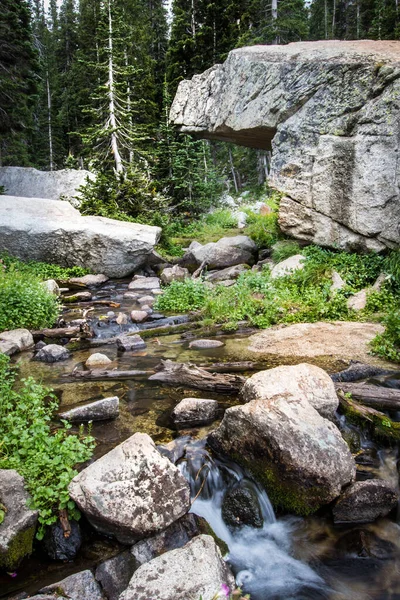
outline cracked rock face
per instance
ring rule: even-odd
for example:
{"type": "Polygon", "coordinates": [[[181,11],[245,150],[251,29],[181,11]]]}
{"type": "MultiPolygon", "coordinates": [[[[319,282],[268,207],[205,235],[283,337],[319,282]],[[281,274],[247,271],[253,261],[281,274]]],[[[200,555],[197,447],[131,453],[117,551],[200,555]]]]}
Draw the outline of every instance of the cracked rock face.
{"type": "Polygon", "coordinates": [[[175,465],[159,453],[150,437],[146,434],[136,433],[104,456],[90,465],[74,478],[69,487],[70,494],[91,523],[98,531],[114,536],[122,543],[133,543],[153,533],[163,530],[186,513],[190,506],[190,493],[188,484],[175,465]]]}
{"type": "Polygon", "coordinates": [[[234,50],[223,65],[216,65],[204,73],[181,83],[171,109],[171,120],[184,131],[212,139],[218,139],[258,148],[272,149],[271,182],[285,195],[280,205],[280,226],[287,233],[297,238],[349,250],[380,250],[398,245],[400,241],[400,211],[399,190],[400,42],[386,41],[321,41],[295,43],[284,46],[256,46],[234,50]]]}

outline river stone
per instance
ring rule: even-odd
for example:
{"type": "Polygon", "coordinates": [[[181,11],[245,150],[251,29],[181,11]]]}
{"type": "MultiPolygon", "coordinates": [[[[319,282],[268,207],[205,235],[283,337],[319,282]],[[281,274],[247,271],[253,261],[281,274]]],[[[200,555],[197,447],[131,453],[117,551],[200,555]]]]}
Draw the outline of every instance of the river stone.
{"type": "Polygon", "coordinates": [[[85,405],[76,407],[61,413],[58,415],[60,419],[64,419],[73,423],[79,422],[77,423],[92,421],[100,421],[114,419],[118,417],[119,413],[119,398],[115,396],[98,400],[85,405]]]}
{"type": "Polygon", "coordinates": [[[65,303],[71,303],[86,302],[91,300],[92,298],[92,294],[88,291],[81,291],[83,292],[78,292],[72,295],[63,297],[62,300],[65,303]]]}
{"type": "Polygon", "coordinates": [[[47,593],[56,592],[56,594],[62,594],[69,598],[72,600],[105,600],[105,597],[98,582],[95,580],[94,576],[90,570],[85,570],[69,576],[58,582],[45,587],[40,590],[41,593],[47,593]]]}
{"type": "Polygon", "coordinates": [[[100,564],[97,568],[95,574],[95,578],[100,584],[105,593],[108,600],[118,600],[120,595],[128,586],[131,578],[138,565],[134,557],[129,550],[128,550],[100,564]]]}
{"type": "Polygon", "coordinates": [[[54,279],[50,279],[43,282],[42,281],[42,286],[51,294],[55,295],[56,297],[60,296],[60,289],[57,283],[54,279]]]}
{"type": "Polygon", "coordinates": [[[35,360],[48,363],[52,363],[60,361],[67,360],[70,356],[70,352],[64,347],[60,345],[54,344],[49,344],[44,347],[38,351],[33,360],[35,360]]]}
{"type": "Polygon", "coordinates": [[[0,526],[0,569],[4,569],[8,571],[13,571],[17,568],[24,557],[31,554],[38,516],[38,512],[27,507],[29,496],[24,485],[24,479],[14,470],[0,469],[0,505],[4,506],[6,510],[4,519],[0,526]]]}
{"type": "Polygon", "coordinates": [[[191,539],[200,534],[198,523],[194,514],[187,514],[177,521],[173,523],[163,531],[151,537],[141,541],[132,546],[131,552],[138,566],[147,562],[166,552],[185,546],[191,539]]]}
{"type": "Polygon", "coordinates": [[[150,437],[146,434],[137,433],[80,472],[69,485],[70,494],[91,523],[100,532],[114,536],[122,543],[133,543],[165,528],[186,513],[190,506],[190,492],[188,484],[175,465],[159,453],[150,437]]]}
{"type": "Polygon", "coordinates": [[[133,310],[130,314],[132,321],[136,323],[139,323],[144,321],[148,318],[148,314],[146,310],[133,310]]]}
{"type": "Polygon", "coordinates": [[[232,528],[241,527],[245,525],[258,528],[263,527],[263,519],[261,510],[256,493],[252,488],[244,482],[240,482],[240,484],[225,493],[222,504],[222,516],[225,524],[232,528]]]}
{"type": "Polygon", "coordinates": [[[212,537],[207,535],[199,535],[192,540],[183,548],[173,550],[162,555],[141,566],[134,574],[126,591],[120,596],[120,600],[200,600],[212,600],[221,589],[223,585],[227,585],[232,591],[234,586],[234,579],[229,569],[223,560],[221,554],[212,537]]]}
{"type": "Polygon", "coordinates": [[[70,523],[71,531],[68,537],[64,537],[64,530],[59,521],[46,528],[46,533],[43,540],[43,544],[47,554],[52,560],[69,561],[73,560],[76,556],[81,546],[82,538],[79,525],[77,521],[71,520],[70,523]]]}
{"type": "Polygon", "coordinates": [[[231,457],[252,472],[254,476],[264,485],[273,504],[294,513],[304,515],[315,512],[319,507],[328,504],[339,496],[343,487],[354,480],[356,468],[354,460],[347,445],[336,426],[330,421],[322,417],[304,396],[294,398],[289,395],[280,394],[267,399],[255,399],[242,406],[227,408],[221,425],[209,435],[208,441],[213,448],[231,457]]]}
{"type": "Polygon", "coordinates": [[[148,306],[152,306],[155,302],[154,296],[146,295],[138,298],[137,302],[142,306],[146,305],[148,306]]]}
{"type": "Polygon", "coordinates": [[[76,277],[68,279],[68,284],[81,285],[87,287],[95,287],[99,286],[104,283],[106,283],[110,278],[103,274],[88,274],[81,277],[76,277]]]}
{"type": "Polygon", "coordinates": [[[96,273],[102,273],[109,277],[125,277],[133,273],[143,264],[160,237],[161,229],[157,227],[120,221],[96,216],[81,216],[78,210],[67,202],[38,198],[33,201],[26,198],[0,195],[0,252],[5,251],[23,260],[35,260],[58,264],[67,268],[72,264],[87,268],[96,273]]]}
{"type": "Polygon", "coordinates": [[[363,523],[372,522],[381,517],[387,516],[398,503],[399,498],[398,494],[391,484],[387,481],[370,479],[372,480],[361,481],[353,483],[350,487],[345,490],[336,503],[333,509],[334,523],[363,523]]]}
{"type": "Polygon", "coordinates": [[[305,258],[302,254],[297,254],[286,259],[280,262],[273,267],[271,271],[271,278],[274,279],[279,277],[283,277],[289,275],[295,271],[303,269],[304,265],[305,258]]]}
{"type": "Polygon", "coordinates": [[[203,246],[199,244],[190,250],[198,266],[204,262],[209,269],[220,269],[233,266],[240,264],[254,264],[257,247],[255,243],[249,237],[241,235],[242,236],[228,237],[222,238],[216,242],[211,242],[203,246]]]}
{"type": "Polygon", "coordinates": [[[213,283],[218,282],[229,280],[234,280],[238,278],[243,272],[249,270],[249,266],[246,264],[239,264],[224,269],[209,273],[206,275],[205,279],[213,283]]]}
{"type": "Polygon", "coordinates": [[[146,344],[142,338],[137,334],[128,336],[128,335],[121,336],[116,339],[117,346],[119,350],[124,351],[133,351],[142,349],[146,347],[146,344]]]}
{"type": "Polygon", "coordinates": [[[224,346],[224,343],[218,340],[200,339],[199,340],[195,340],[191,342],[190,341],[189,348],[192,349],[207,349],[218,348],[224,346]]]}
{"type": "Polygon", "coordinates": [[[175,407],[172,412],[172,419],[177,426],[186,427],[196,426],[209,423],[216,419],[218,408],[218,403],[216,400],[195,398],[185,398],[177,405],[175,407]]]}
{"type": "Polygon", "coordinates": [[[129,290],[142,290],[140,291],[147,290],[151,291],[160,288],[160,279],[157,277],[150,277],[140,276],[136,275],[130,283],[128,287],[129,290]]]}
{"type": "Polygon", "coordinates": [[[247,380],[242,390],[242,396],[245,402],[249,402],[253,400],[272,400],[282,396],[294,402],[298,400],[305,399],[324,417],[332,420],[338,407],[339,403],[334,384],[331,378],[322,368],[309,364],[304,363],[294,366],[281,366],[256,373],[247,380]]]}
{"type": "Polygon", "coordinates": [[[100,353],[95,353],[91,355],[90,355],[88,359],[87,360],[86,359],[85,366],[91,369],[95,369],[101,367],[111,364],[112,362],[110,358],[104,354],[100,353]]]}
{"type": "Polygon", "coordinates": [[[10,355],[30,349],[34,346],[34,342],[33,337],[29,330],[25,329],[18,329],[14,330],[5,331],[0,333],[0,352],[5,354],[10,355]]]}
{"type": "Polygon", "coordinates": [[[287,235],[340,249],[379,251],[400,243],[400,207],[397,123],[399,118],[400,64],[400,42],[363,40],[353,41],[326,40],[278,45],[258,45],[232,50],[224,64],[216,65],[191,80],[181,82],[171,108],[171,122],[183,131],[211,139],[217,139],[272,151],[270,183],[285,195],[279,205],[279,226],[287,235]]]}
{"type": "Polygon", "coordinates": [[[178,265],[174,265],[174,266],[166,268],[161,272],[160,277],[161,280],[166,286],[174,281],[183,281],[190,277],[189,271],[185,268],[178,265]]]}

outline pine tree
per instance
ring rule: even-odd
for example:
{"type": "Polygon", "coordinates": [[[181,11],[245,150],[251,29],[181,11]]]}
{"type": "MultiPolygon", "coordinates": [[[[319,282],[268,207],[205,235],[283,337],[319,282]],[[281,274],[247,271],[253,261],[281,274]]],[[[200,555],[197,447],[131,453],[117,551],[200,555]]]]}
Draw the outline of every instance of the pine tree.
{"type": "Polygon", "coordinates": [[[32,125],[31,111],[36,91],[36,79],[35,74],[37,69],[36,54],[34,48],[31,27],[30,8],[25,0],[2,0],[0,7],[0,164],[7,165],[30,165],[30,141],[32,125]]]}

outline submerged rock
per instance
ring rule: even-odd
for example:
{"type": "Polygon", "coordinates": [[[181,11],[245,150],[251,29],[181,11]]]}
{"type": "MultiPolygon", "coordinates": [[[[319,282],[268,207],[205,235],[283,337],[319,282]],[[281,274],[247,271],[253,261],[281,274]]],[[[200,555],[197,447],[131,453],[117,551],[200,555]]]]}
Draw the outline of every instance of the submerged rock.
{"type": "Polygon", "coordinates": [[[70,357],[70,352],[64,347],[57,344],[48,344],[39,350],[33,359],[35,360],[48,363],[52,363],[69,359],[70,357]]]}
{"type": "Polygon", "coordinates": [[[363,523],[372,522],[378,518],[387,516],[398,503],[399,497],[393,486],[389,482],[381,480],[372,479],[370,480],[356,482],[346,489],[336,503],[333,509],[333,514],[335,523],[363,523]]]}
{"type": "Polygon", "coordinates": [[[237,406],[227,409],[220,426],[209,435],[209,443],[214,449],[228,455],[253,473],[254,477],[264,485],[273,504],[291,512],[304,515],[314,512],[321,506],[329,503],[340,495],[342,487],[352,482],[355,476],[355,463],[347,445],[336,426],[330,421],[322,417],[305,397],[294,397],[289,394],[279,394],[267,399],[255,399],[242,406],[237,406]]]}
{"type": "Polygon", "coordinates": [[[218,403],[216,400],[195,398],[185,398],[173,409],[171,417],[177,427],[191,427],[209,423],[216,419],[218,409],[218,403]]]}
{"type": "Polygon", "coordinates": [[[294,403],[298,400],[305,399],[325,418],[333,419],[339,403],[334,384],[330,376],[322,369],[313,365],[303,363],[295,366],[282,366],[256,373],[247,380],[242,391],[242,396],[245,402],[256,400],[272,400],[276,398],[285,397],[294,403]]]}
{"type": "Polygon", "coordinates": [[[80,472],[69,485],[70,494],[91,523],[99,531],[114,536],[123,543],[133,543],[151,534],[162,530],[189,511],[190,495],[188,484],[177,468],[166,458],[159,453],[150,437],[145,434],[137,433],[80,472]]]}
{"type": "Polygon", "coordinates": [[[261,509],[258,500],[257,495],[252,487],[244,482],[242,482],[235,487],[227,491],[224,496],[222,504],[222,516],[224,521],[229,527],[234,528],[241,527],[247,525],[253,527],[259,528],[263,526],[263,519],[261,509]]]}
{"type": "Polygon", "coordinates": [[[192,349],[209,349],[216,348],[224,346],[224,344],[222,341],[216,340],[202,339],[198,339],[200,340],[195,340],[189,343],[189,348],[192,349]]]}
{"type": "Polygon", "coordinates": [[[81,546],[82,540],[80,529],[78,521],[70,521],[71,531],[68,537],[64,537],[64,530],[59,521],[46,528],[46,533],[43,542],[44,547],[48,555],[52,560],[69,561],[73,560],[76,556],[81,546]]]}
{"type": "Polygon", "coordinates": [[[122,351],[133,351],[142,349],[146,347],[146,344],[142,338],[137,334],[132,335],[125,335],[117,338],[116,341],[118,349],[122,351]]]}
{"type": "Polygon", "coordinates": [[[90,355],[88,359],[87,360],[86,359],[85,366],[91,369],[95,369],[101,367],[111,364],[112,362],[110,358],[104,354],[100,353],[95,353],[91,355],[90,355]]]}
{"type": "Polygon", "coordinates": [[[51,585],[44,587],[39,591],[47,594],[54,592],[58,595],[60,594],[65,596],[74,600],[105,600],[105,597],[98,583],[90,570],[87,570],[71,575],[60,581],[51,585]]]}
{"type": "Polygon", "coordinates": [[[96,580],[100,583],[102,588],[106,594],[107,600],[118,600],[120,595],[128,586],[131,578],[134,572],[139,566],[130,551],[126,551],[100,564],[97,568],[95,574],[96,580]]]}
{"type": "Polygon", "coordinates": [[[96,216],[81,216],[78,210],[67,202],[38,198],[31,202],[28,198],[0,195],[0,251],[5,251],[24,260],[35,260],[58,264],[66,267],[73,264],[87,268],[96,273],[102,273],[109,277],[124,277],[130,275],[142,265],[158,240],[161,233],[161,228],[146,225],[124,222],[96,216]]]}
{"type": "Polygon", "coordinates": [[[10,355],[27,350],[33,347],[34,343],[33,337],[29,330],[25,329],[18,329],[14,330],[5,331],[0,333],[0,353],[10,355]]]}
{"type": "Polygon", "coordinates": [[[5,514],[3,522],[0,525],[0,569],[4,569],[8,571],[13,571],[17,568],[24,557],[31,554],[36,528],[38,516],[38,512],[27,507],[29,496],[24,485],[24,479],[14,470],[2,470],[0,472],[0,506],[5,508],[5,514]]]}
{"type": "Polygon", "coordinates": [[[234,584],[234,579],[229,569],[223,560],[221,554],[212,537],[207,535],[200,535],[189,542],[184,548],[173,550],[162,555],[141,566],[134,574],[126,591],[121,595],[120,600],[147,600],[151,599],[164,600],[211,600],[221,589],[222,585],[227,585],[232,591],[234,584]]]}
{"type": "Polygon", "coordinates": [[[119,398],[115,396],[98,400],[85,405],[79,406],[58,414],[60,419],[64,419],[73,423],[78,423],[92,421],[100,421],[114,419],[118,417],[119,413],[119,398]]]}

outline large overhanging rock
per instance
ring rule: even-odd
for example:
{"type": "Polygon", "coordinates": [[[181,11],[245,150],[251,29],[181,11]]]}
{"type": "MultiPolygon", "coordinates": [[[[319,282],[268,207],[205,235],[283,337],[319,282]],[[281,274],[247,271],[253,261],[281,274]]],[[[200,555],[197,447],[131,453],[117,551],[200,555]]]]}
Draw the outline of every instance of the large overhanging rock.
{"type": "Polygon", "coordinates": [[[182,131],[213,139],[228,141],[257,148],[272,149],[271,182],[286,196],[280,204],[280,226],[288,234],[323,245],[347,249],[380,250],[398,245],[400,241],[399,163],[398,159],[400,102],[400,42],[386,41],[322,41],[295,43],[284,46],[255,46],[232,51],[223,65],[216,65],[204,73],[180,84],[171,111],[171,119],[182,131]]]}
{"type": "Polygon", "coordinates": [[[65,169],[54,171],[41,171],[34,168],[20,167],[0,167],[0,186],[4,187],[7,194],[13,196],[35,198],[47,198],[57,200],[65,199],[75,203],[79,203],[79,188],[85,185],[88,179],[93,180],[96,176],[87,170],[65,169]]]}
{"type": "Polygon", "coordinates": [[[0,199],[0,251],[7,251],[13,255],[25,260],[36,260],[59,264],[66,267],[75,265],[85,267],[96,273],[101,273],[111,277],[124,277],[132,273],[145,263],[148,256],[152,251],[159,238],[161,231],[160,227],[118,221],[102,217],[82,216],[70,203],[46,199],[31,199],[2,195],[0,199]]]}

